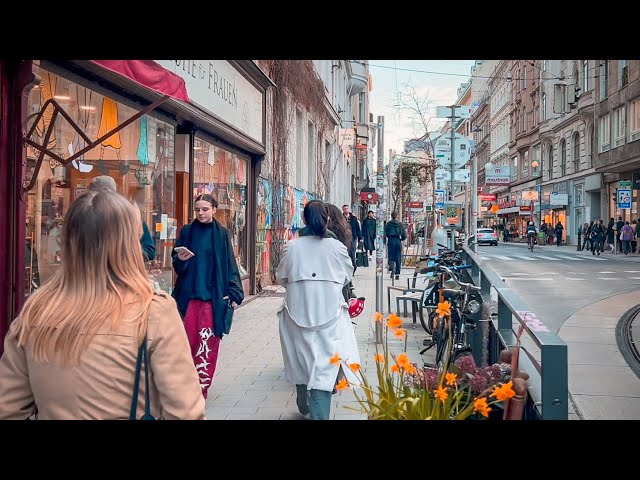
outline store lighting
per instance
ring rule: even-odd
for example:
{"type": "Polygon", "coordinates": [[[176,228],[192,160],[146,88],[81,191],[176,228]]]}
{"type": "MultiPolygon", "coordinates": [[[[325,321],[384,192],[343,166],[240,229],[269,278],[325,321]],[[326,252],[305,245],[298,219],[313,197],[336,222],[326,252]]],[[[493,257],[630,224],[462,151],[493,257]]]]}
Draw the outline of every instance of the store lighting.
{"type": "Polygon", "coordinates": [[[93,106],[83,105],[79,107],[81,108],[79,109],[93,111],[97,108],[93,106]]]}
{"type": "Polygon", "coordinates": [[[71,97],[66,95],[55,95],[54,98],[58,100],[71,100],[71,97]]]}

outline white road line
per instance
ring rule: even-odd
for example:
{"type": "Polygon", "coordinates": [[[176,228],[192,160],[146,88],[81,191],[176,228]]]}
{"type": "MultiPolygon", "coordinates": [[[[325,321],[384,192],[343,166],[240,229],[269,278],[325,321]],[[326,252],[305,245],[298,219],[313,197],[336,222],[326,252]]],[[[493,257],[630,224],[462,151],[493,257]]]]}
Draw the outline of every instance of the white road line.
{"type": "Polygon", "coordinates": [[[483,260],[491,260],[491,258],[489,257],[484,256],[480,256],[480,259],[483,260]]]}
{"type": "Polygon", "coordinates": [[[520,259],[531,261],[535,261],[535,259],[534,258],[523,255],[512,255],[520,259]]]}
{"type": "Polygon", "coordinates": [[[613,271],[602,271],[597,273],[604,274],[614,274],[617,272],[613,271]]]}
{"type": "Polygon", "coordinates": [[[640,280],[640,277],[628,277],[629,279],[640,280]]]}
{"type": "Polygon", "coordinates": [[[584,278],[577,278],[565,277],[561,277],[565,280],[576,281],[582,281],[587,280],[584,278]]]}
{"type": "Polygon", "coordinates": [[[509,275],[520,276],[528,276],[531,274],[529,273],[514,272],[509,275]]]}
{"type": "Polygon", "coordinates": [[[612,277],[599,277],[596,279],[605,280],[618,280],[618,278],[612,277]]]}
{"type": "Polygon", "coordinates": [[[559,258],[576,261],[582,261],[585,259],[570,256],[564,255],[557,255],[558,259],[559,258]]]}
{"type": "Polygon", "coordinates": [[[548,260],[556,261],[560,261],[560,259],[558,258],[545,256],[543,255],[536,255],[537,258],[542,258],[548,260]]]}
{"type": "Polygon", "coordinates": [[[552,277],[533,278],[517,277],[513,277],[511,278],[507,278],[510,280],[524,280],[541,281],[545,281],[554,280],[554,278],[552,277]]]}
{"type": "Polygon", "coordinates": [[[624,271],[624,273],[640,273],[640,271],[624,271]]]}
{"type": "MultiPolygon", "coordinates": [[[[579,275],[586,275],[589,273],[585,272],[567,272],[565,273],[576,275],[576,274],[579,275]]],[[[602,273],[601,271],[600,273],[602,273]]]]}
{"type": "Polygon", "coordinates": [[[513,260],[509,257],[501,255],[497,255],[493,254],[492,256],[499,259],[504,260],[513,260]]]}

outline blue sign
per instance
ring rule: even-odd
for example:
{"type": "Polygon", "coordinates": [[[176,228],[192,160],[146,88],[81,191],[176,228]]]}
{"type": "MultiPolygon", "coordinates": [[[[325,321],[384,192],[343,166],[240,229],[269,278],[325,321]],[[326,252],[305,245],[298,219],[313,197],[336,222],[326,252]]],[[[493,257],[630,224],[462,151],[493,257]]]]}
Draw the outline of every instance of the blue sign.
{"type": "Polygon", "coordinates": [[[619,209],[630,209],[631,207],[632,189],[617,189],[617,203],[619,209]]]}
{"type": "Polygon", "coordinates": [[[446,194],[445,190],[435,190],[435,203],[436,209],[444,209],[445,205],[446,194]]]}

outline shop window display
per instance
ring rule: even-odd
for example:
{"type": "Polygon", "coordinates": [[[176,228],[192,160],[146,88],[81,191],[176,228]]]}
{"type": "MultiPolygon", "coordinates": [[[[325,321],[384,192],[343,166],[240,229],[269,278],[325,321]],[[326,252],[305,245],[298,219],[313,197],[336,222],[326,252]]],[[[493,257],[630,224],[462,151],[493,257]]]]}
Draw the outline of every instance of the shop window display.
{"type": "MultiPolygon", "coordinates": [[[[147,114],[121,130],[67,166],[45,156],[38,173],[35,169],[38,152],[27,146],[27,183],[37,174],[35,185],[28,193],[27,214],[27,281],[25,285],[27,294],[51,277],[60,263],[61,234],[65,215],[72,201],[86,191],[93,178],[100,175],[109,175],[115,179],[118,192],[137,204],[156,244],[156,258],[147,264],[162,289],[170,291],[172,283],[171,249],[175,240],[177,223],[174,217],[175,190],[174,167],[174,127],[147,114]]],[[[48,99],[54,98],[90,139],[94,140],[134,115],[136,110],[36,66],[42,82],[32,89],[29,96],[29,113],[33,115],[27,123],[27,130],[31,125],[42,106],[48,99]]],[[[65,118],[60,115],[55,120],[53,132],[47,146],[63,159],[86,147],[85,141],[65,118]]],[[[40,144],[51,121],[53,108],[49,107],[36,126],[32,139],[40,144]]]]}
{"type": "Polygon", "coordinates": [[[219,204],[215,217],[231,233],[231,240],[241,276],[248,276],[246,230],[247,179],[248,158],[244,157],[195,136],[194,147],[194,164],[193,197],[202,194],[212,194],[219,204]]]}

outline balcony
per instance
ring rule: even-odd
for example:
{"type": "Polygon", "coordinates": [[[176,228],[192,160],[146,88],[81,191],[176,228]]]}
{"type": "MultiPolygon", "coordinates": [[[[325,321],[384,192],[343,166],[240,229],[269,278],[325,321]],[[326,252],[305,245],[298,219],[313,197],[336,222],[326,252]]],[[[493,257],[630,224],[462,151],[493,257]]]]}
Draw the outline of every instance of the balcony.
{"type": "Polygon", "coordinates": [[[351,61],[351,66],[352,74],[349,86],[351,90],[350,92],[350,96],[355,96],[362,92],[367,88],[368,84],[368,77],[366,69],[364,64],[360,63],[356,63],[357,61],[351,61]]]}

